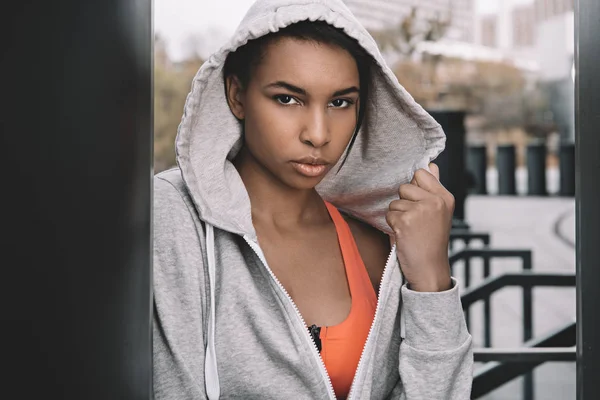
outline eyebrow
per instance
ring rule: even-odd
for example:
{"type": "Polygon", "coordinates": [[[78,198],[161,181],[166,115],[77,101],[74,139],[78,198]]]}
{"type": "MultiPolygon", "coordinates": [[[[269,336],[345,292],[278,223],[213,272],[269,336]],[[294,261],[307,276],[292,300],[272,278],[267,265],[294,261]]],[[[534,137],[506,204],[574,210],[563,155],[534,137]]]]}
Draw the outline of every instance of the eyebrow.
{"type": "MultiPolygon", "coordinates": [[[[290,91],[300,95],[307,95],[306,90],[291,84],[284,81],[279,81],[272,83],[268,84],[265,88],[283,88],[290,91]]],[[[358,93],[359,89],[354,86],[348,88],[342,89],[335,92],[332,97],[340,96],[352,93],[358,93]]]]}

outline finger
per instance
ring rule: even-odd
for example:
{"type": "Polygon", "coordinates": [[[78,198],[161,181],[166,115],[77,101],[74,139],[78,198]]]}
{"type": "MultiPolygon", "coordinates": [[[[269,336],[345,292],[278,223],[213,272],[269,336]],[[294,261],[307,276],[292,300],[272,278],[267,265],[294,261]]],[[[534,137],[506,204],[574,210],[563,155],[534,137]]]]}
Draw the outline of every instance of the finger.
{"type": "Polygon", "coordinates": [[[429,165],[429,169],[431,173],[438,181],[440,180],[440,176],[439,167],[434,163],[430,163],[429,165]]]}
{"type": "Polygon", "coordinates": [[[398,200],[395,200],[390,203],[389,207],[389,211],[397,211],[404,212],[409,211],[415,207],[416,203],[413,201],[402,199],[398,200]]]}
{"type": "Polygon", "coordinates": [[[400,186],[399,191],[399,195],[401,199],[413,201],[414,202],[424,200],[433,195],[426,190],[416,185],[412,184],[405,184],[400,186]]]}
{"type": "Polygon", "coordinates": [[[419,169],[415,174],[416,184],[421,188],[431,193],[439,195],[445,195],[446,190],[436,177],[431,173],[424,169],[419,169]]]}
{"type": "Polygon", "coordinates": [[[418,218],[415,218],[415,213],[399,211],[388,211],[386,214],[386,221],[393,233],[395,240],[401,239],[408,232],[410,232],[410,228],[407,232],[407,228],[409,228],[416,223],[418,223],[418,218]]]}
{"type": "MultiPolygon", "coordinates": [[[[439,181],[439,169],[437,165],[433,163],[431,163],[428,165],[429,171],[430,173],[435,176],[438,181],[439,181]]],[[[413,174],[413,177],[410,183],[413,184],[417,185],[416,174],[413,174]]]]}
{"type": "Polygon", "coordinates": [[[405,212],[397,211],[388,211],[386,214],[386,221],[388,225],[393,231],[394,239],[395,240],[399,239],[402,235],[402,231],[401,227],[403,226],[402,220],[406,218],[409,214],[405,212]]]}
{"type": "Polygon", "coordinates": [[[417,185],[417,183],[416,178],[414,173],[413,176],[410,182],[410,184],[417,185]]]}

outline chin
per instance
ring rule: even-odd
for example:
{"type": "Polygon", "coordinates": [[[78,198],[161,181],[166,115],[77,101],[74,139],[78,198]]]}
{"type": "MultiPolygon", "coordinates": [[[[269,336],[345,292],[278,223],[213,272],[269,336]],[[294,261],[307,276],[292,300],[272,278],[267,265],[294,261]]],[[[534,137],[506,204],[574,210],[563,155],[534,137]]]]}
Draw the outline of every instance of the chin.
{"type": "Polygon", "coordinates": [[[303,190],[308,190],[313,189],[322,181],[322,177],[315,178],[311,178],[299,176],[289,177],[286,179],[281,179],[283,183],[290,187],[294,189],[303,190]]]}

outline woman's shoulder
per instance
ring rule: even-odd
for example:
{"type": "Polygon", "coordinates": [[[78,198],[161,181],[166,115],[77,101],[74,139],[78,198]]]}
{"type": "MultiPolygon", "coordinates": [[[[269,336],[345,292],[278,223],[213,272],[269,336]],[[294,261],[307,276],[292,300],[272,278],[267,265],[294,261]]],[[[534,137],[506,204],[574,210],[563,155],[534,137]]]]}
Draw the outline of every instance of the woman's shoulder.
{"type": "Polygon", "coordinates": [[[185,191],[185,185],[181,174],[181,170],[175,167],[158,173],[154,176],[153,183],[153,187],[154,195],[164,195],[173,194],[179,192],[181,196],[185,191]]]}
{"type": "Polygon", "coordinates": [[[186,186],[178,168],[174,168],[160,173],[154,176],[153,189],[153,214],[155,237],[164,234],[171,235],[175,232],[179,232],[192,229],[194,231],[199,220],[186,186]]]}
{"type": "Polygon", "coordinates": [[[153,238],[154,268],[155,276],[160,277],[181,275],[183,270],[193,274],[197,267],[203,265],[203,250],[205,243],[204,233],[202,224],[195,210],[191,199],[178,169],[168,170],[154,176],[153,199],[153,238]]]}
{"type": "Polygon", "coordinates": [[[191,200],[189,197],[188,192],[178,167],[158,173],[154,176],[153,183],[153,196],[154,202],[153,206],[155,218],[159,213],[172,213],[176,211],[180,212],[189,208],[192,204],[191,200]]]}

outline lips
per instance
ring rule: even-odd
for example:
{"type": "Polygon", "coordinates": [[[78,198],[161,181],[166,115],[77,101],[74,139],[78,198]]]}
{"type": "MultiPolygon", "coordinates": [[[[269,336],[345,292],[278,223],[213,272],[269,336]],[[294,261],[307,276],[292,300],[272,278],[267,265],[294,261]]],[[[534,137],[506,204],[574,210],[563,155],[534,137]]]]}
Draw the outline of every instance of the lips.
{"type": "Polygon", "coordinates": [[[305,157],[300,159],[292,161],[292,166],[302,175],[313,178],[318,177],[326,173],[329,167],[330,163],[325,160],[319,158],[311,157],[305,157]]]}

